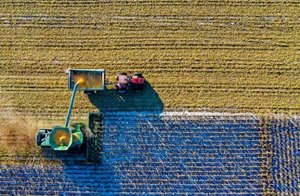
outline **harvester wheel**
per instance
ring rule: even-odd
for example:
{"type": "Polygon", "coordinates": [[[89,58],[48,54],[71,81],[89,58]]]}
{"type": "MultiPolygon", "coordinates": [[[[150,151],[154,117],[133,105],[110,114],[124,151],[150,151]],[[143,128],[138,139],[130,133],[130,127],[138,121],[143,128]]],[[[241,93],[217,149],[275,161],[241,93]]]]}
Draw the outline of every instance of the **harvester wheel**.
{"type": "Polygon", "coordinates": [[[81,146],[83,151],[85,154],[85,155],[87,162],[93,162],[91,161],[92,153],[91,155],[92,151],[91,148],[92,140],[93,136],[94,138],[93,134],[90,129],[84,129],[86,128],[82,129],[81,130],[84,136],[84,140],[85,140],[84,144],[81,146]]]}
{"type": "Polygon", "coordinates": [[[94,163],[98,163],[100,160],[100,154],[102,142],[102,136],[103,132],[102,127],[102,116],[98,114],[90,114],[89,119],[89,127],[91,132],[89,137],[87,137],[87,152],[86,154],[87,162],[94,163]]]}
{"type": "Polygon", "coordinates": [[[96,162],[93,157],[94,156],[93,154],[94,152],[92,148],[93,148],[92,145],[93,141],[91,140],[93,140],[93,136],[91,136],[87,138],[86,141],[86,159],[88,163],[92,163],[96,162]]]}

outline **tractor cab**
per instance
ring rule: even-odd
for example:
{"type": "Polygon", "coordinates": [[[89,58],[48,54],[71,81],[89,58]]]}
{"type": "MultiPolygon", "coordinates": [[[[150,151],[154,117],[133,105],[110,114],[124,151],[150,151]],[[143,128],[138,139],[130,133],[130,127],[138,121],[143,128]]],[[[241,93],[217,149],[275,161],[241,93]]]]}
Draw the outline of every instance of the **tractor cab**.
{"type": "Polygon", "coordinates": [[[126,93],[129,88],[129,81],[130,79],[128,75],[126,74],[128,73],[122,72],[121,72],[117,74],[116,79],[117,83],[116,86],[117,92],[121,94],[126,93]]]}
{"type": "Polygon", "coordinates": [[[141,91],[144,89],[146,82],[142,74],[143,73],[136,73],[132,76],[127,75],[127,73],[123,72],[119,72],[116,77],[117,83],[116,87],[117,91],[119,94],[123,94],[127,92],[129,90],[137,91],[141,91]]]}

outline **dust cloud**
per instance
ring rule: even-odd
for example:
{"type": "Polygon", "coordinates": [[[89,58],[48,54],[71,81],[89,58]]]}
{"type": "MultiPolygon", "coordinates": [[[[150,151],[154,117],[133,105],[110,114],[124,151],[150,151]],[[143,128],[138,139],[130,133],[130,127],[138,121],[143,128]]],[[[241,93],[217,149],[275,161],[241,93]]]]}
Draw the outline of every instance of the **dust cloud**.
{"type": "Polygon", "coordinates": [[[36,121],[26,117],[23,117],[11,111],[0,111],[0,153],[16,154],[21,153],[26,151],[28,153],[31,151],[37,151],[38,149],[35,142],[36,133],[38,129],[44,127],[44,123],[36,121]]]}

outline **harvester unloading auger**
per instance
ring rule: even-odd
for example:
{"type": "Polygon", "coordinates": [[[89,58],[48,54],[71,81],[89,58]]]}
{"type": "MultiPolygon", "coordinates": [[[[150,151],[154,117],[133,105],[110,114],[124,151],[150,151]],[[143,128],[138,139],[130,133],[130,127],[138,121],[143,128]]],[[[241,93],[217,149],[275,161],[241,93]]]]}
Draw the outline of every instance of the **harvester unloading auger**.
{"type": "MultiPolygon", "coordinates": [[[[50,148],[56,151],[66,151],[72,148],[75,149],[83,149],[86,153],[86,158],[88,162],[97,162],[99,159],[102,130],[102,117],[101,113],[89,113],[89,124],[87,128],[81,123],[74,123],[72,129],[69,128],[69,123],[76,94],[77,91],[83,91],[87,94],[97,94],[97,92],[105,90],[105,69],[69,69],[65,72],[68,74],[68,88],[72,91],[72,95],[67,116],[66,121],[64,126],[55,126],[51,129],[39,129],[36,136],[36,144],[42,148],[50,148]]],[[[116,86],[117,92],[121,94],[126,92],[130,89],[134,91],[142,91],[145,85],[145,80],[141,73],[135,73],[133,77],[127,76],[127,73],[117,74],[117,80],[118,84],[116,86]]]]}
{"type": "Polygon", "coordinates": [[[36,144],[42,148],[50,148],[56,151],[66,151],[72,148],[78,149],[83,148],[86,153],[86,160],[89,162],[97,162],[99,159],[100,145],[99,145],[102,129],[102,118],[101,114],[95,113],[89,113],[89,125],[87,128],[81,123],[74,124],[72,129],[69,128],[69,123],[76,94],[77,91],[83,91],[86,93],[96,93],[99,91],[105,90],[105,70],[101,69],[67,69],[68,79],[68,88],[73,91],[67,116],[66,121],[64,126],[55,126],[51,129],[39,129],[36,136],[36,144]]]}

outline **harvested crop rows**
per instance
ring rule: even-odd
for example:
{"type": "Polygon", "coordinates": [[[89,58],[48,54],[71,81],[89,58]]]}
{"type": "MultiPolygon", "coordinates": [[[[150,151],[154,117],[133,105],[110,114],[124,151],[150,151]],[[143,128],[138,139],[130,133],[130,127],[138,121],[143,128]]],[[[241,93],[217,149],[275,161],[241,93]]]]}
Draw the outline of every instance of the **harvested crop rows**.
{"type": "Polygon", "coordinates": [[[300,63],[300,2],[295,0],[210,0],[204,1],[172,0],[117,0],[113,1],[91,0],[2,0],[0,4],[0,131],[0,194],[97,194],[188,194],[199,193],[275,195],[300,195],[299,175],[300,165],[299,159],[300,63]],[[108,88],[105,92],[92,98],[81,93],[77,95],[73,113],[73,119],[86,121],[89,112],[101,109],[104,113],[101,161],[98,165],[85,165],[83,154],[70,152],[61,154],[53,151],[42,152],[35,144],[35,133],[38,128],[49,127],[64,120],[69,104],[71,93],[67,91],[67,77],[64,71],[68,68],[106,68],[108,88]],[[149,83],[143,94],[118,95],[112,90],[115,74],[120,71],[131,73],[141,71],[149,83]],[[162,104],[166,111],[202,111],[197,113],[175,112],[157,113],[162,104]],[[136,112],[142,109],[151,109],[152,113],[136,112]]]}
{"type": "Polygon", "coordinates": [[[103,127],[104,132],[102,140],[101,165],[86,165],[82,154],[59,154],[49,151],[45,153],[32,152],[28,155],[16,154],[12,152],[4,154],[0,157],[0,194],[11,194],[47,195],[56,194],[123,194],[127,195],[138,194],[172,194],[179,195],[196,193],[201,195],[212,194],[239,195],[300,195],[299,174],[300,166],[299,157],[300,131],[299,117],[282,115],[274,115],[269,118],[248,114],[200,113],[177,113],[171,112],[160,114],[141,112],[111,112],[104,115],[103,127]]]}
{"type": "MultiPolygon", "coordinates": [[[[106,68],[109,82],[113,82],[115,73],[119,71],[135,72],[142,71],[163,102],[166,110],[191,110],[226,111],[264,113],[299,113],[300,105],[299,93],[300,89],[299,39],[300,35],[299,23],[300,3],[296,1],[235,1],[211,0],[203,2],[197,1],[145,1],[126,1],[36,1],[5,0],[0,2],[0,84],[1,102],[0,107],[2,111],[11,111],[37,119],[50,120],[62,120],[67,110],[70,94],[66,90],[66,76],[63,71],[68,68],[106,68]]],[[[93,108],[86,97],[79,95],[75,107],[75,118],[85,118],[93,108]]]]}

